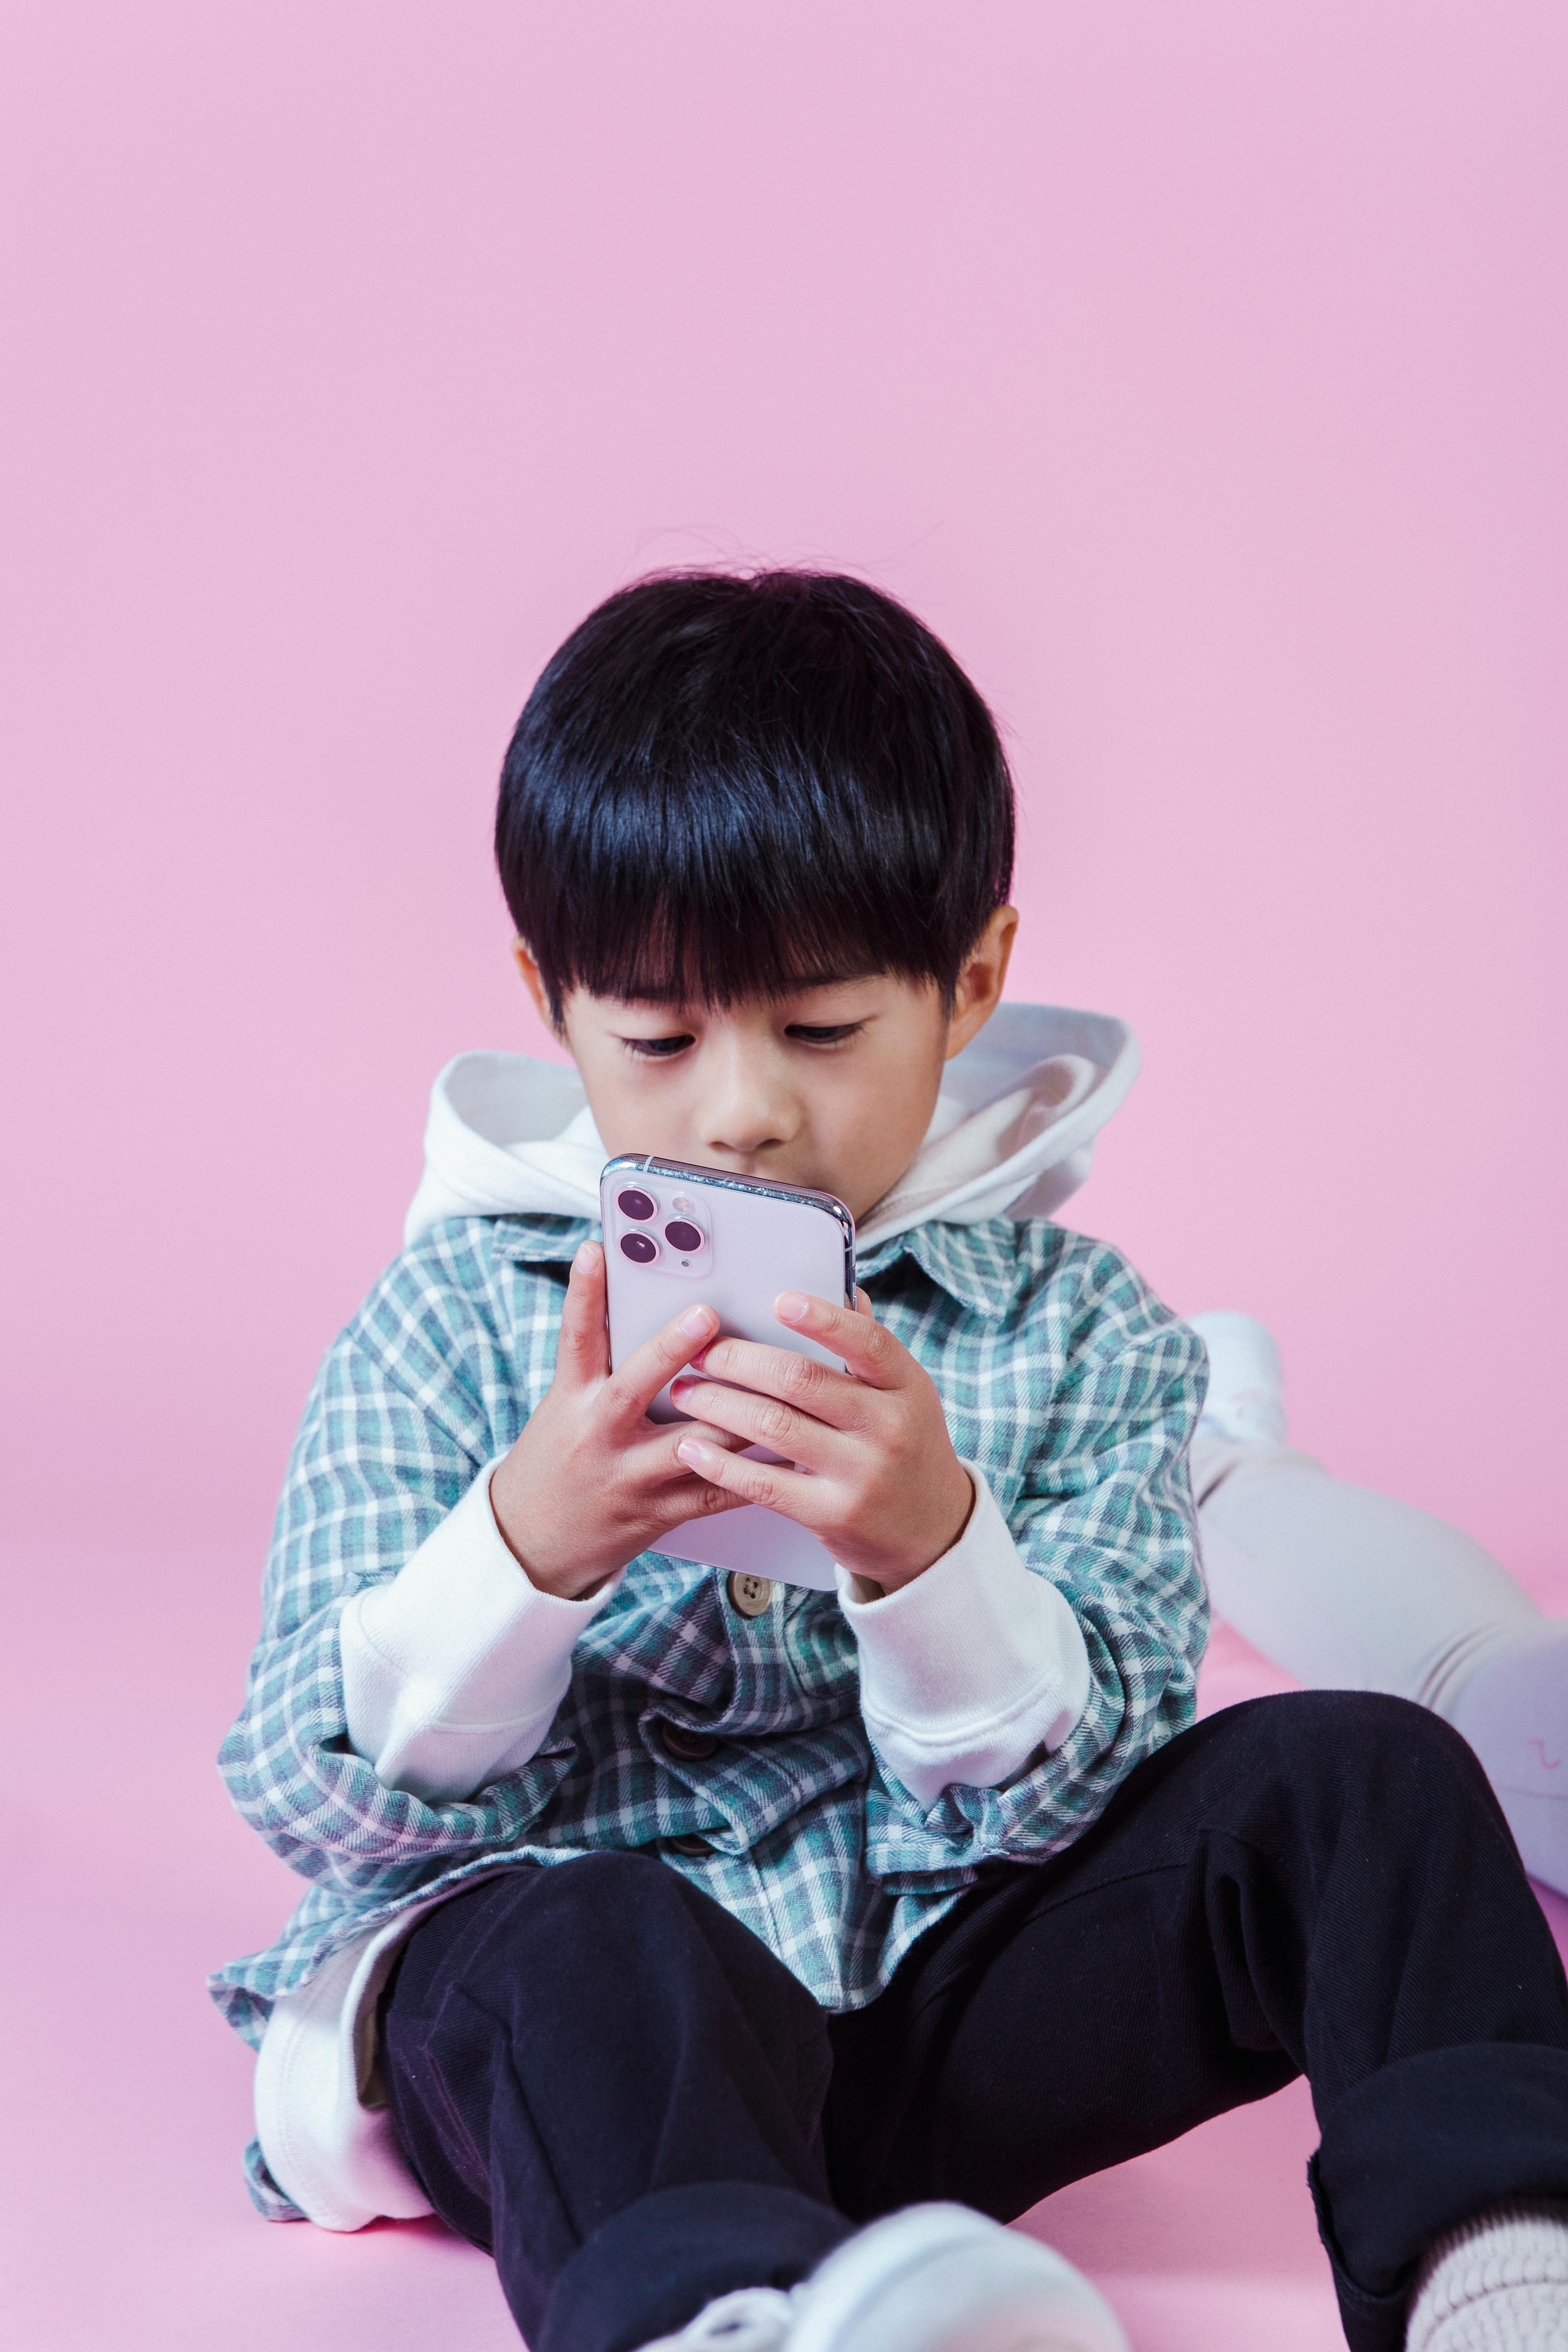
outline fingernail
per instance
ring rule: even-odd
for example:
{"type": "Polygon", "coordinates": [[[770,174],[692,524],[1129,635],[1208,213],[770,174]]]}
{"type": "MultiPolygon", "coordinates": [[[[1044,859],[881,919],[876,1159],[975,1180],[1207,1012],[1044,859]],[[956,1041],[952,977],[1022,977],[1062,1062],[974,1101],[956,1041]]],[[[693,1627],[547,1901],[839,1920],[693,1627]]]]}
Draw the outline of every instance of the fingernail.
{"type": "Polygon", "coordinates": [[[809,1313],[810,1302],[806,1296],[792,1291],[787,1291],[779,1295],[775,1301],[775,1313],[781,1320],[789,1323],[802,1322],[809,1313]]]}
{"type": "Polygon", "coordinates": [[[694,1441],[685,1441],[677,1447],[677,1458],[688,1466],[697,1469],[702,1467],[703,1449],[694,1441]]]}
{"type": "Polygon", "coordinates": [[[574,1259],[574,1270],[582,1273],[592,1270],[595,1260],[595,1245],[591,1243],[585,1242],[579,1245],[574,1259]]]}
{"type": "Polygon", "coordinates": [[[706,1337],[713,1331],[717,1319],[712,1310],[705,1307],[694,1307],[679,1318],[679,1328],[684,1333],[695,1338],[706,1337]]]}

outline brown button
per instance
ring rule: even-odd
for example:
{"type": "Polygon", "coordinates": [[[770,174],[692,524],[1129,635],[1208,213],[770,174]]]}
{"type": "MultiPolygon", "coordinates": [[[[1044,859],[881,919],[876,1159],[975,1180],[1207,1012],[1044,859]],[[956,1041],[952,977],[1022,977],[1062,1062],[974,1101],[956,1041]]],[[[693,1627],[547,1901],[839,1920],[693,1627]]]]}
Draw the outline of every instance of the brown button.
{"type": "Polygon", "coordinates": [[[689,1833],[671,1838],[668,1843],[673,1851],[686,1857],[697,1858],[708,1855],[711,1851],[709,1842],[700,1834],[689,1833]]]}
{"type": "Polygon", "coordinates": [[[770,1579],[737,1572],[730,1573],[727,1581],[728,1597],[732,1607],[744,1617],[754,1619],[766,1612],[773,1601],[774,1587],[770,1579]]]}
{"type": "Polygon", "coordinates": [[[719,1744],[716,1738],[684,1727],[666,1722],[659,1727],[660,1742],[668,1753],[678,1760],[698,1762],[710,1759],[715,1752],[719,1744]]]}

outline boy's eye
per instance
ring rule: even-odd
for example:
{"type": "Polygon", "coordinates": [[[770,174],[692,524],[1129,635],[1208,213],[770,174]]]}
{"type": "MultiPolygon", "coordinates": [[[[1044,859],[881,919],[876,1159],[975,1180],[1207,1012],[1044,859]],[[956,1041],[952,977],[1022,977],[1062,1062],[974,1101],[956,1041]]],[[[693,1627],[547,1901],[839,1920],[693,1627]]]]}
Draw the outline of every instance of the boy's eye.
{"type": "Polygon", "coordinates": [[[858,1034],[865,1026],[862,1021],[833,1025],[791,1024],[787,1032],[789,1036],[810,1045],[830,1045],[844,1042],[858,1034]]]}
{"type": "Polygon", "coordinates": [[[630,1053],[642,1058],[666,1058],[689,1046],[694,1041],[689,1033],[654,1038],[627,1037],[621,1040],[630,1053]]]}

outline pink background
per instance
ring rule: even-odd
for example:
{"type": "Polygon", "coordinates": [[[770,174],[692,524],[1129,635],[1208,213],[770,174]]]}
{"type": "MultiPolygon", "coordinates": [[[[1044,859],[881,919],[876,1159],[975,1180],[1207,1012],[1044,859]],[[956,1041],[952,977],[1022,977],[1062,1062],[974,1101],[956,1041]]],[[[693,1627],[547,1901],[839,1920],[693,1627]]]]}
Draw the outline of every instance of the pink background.
{"type": "Polygon", "coordinates": [[[1562,124],[1568,26],[1555,5],[9,5],[0,123],[7,238],[6,598],[16,666],[5,702],[12,1050],[6,1434],[40,1535],[260,1544],[295,1412],[321,1347],[396,1244],[433,1073],[463,1045],[538,1042],[511,971],[486,838],[499,752],[540,662],[595,599],[652,563],[763,555],[859,567],[914,603],[969,665],[1009,728],[1025,807],[1017,992],[1120,1011],[1139,1027],[1148,1070],[1080,1206],[1181,1306],[1247,1304],[1280,1332],[1300,1435],[1339,1466],[1449,1511],[1527,1568],[1552,1562],[1564,1514],[1560,1402],[1563,795],[1568,299],[1562,124]]]}
{"type": "MultiPolygon", "coordinates": [[[[5,1541],[15,1570],[5,1787],[20,1853],[70,1858],[16,1962],[37,2137],[19,2139],[33,2345],[97,2343],[121,2275],[154,2342],[308,2343],[301,2312],[365,2308],[366,2261],[310,2233],[251,2230],[231,2169],[246,2070],[192,1990],[204,1965],[272,1932],[284,1876],[230,1824],[205,1759],[236,1700],[270,1510],[295,1416],[321,1347],[396,1244],[434,1071],[462,1046],[541,1043],[510,971],[487,835],[499,754],[537,667],[592,602],[649,565],[766,557],[857,568],[904,596],[946,636],[1006,722],[1025,805],[1017,992],[1117,1011],[1137,1024],[1148,1066],[1076,1214],[1123,1244],[1178,1307],[1248,1306],[1282,1339],[1298,1437],[1338,1468],[1452,1515],[1545,1590],[1563,1565],[1563,869],[1567,20],[1554,0],[1015,0],[409,5],[408,0],[5,0],[0,16],[5,695],[5,1541]],[[97,2271],[74,2258],[85,2207],[151,2235],[97,2271]],[[208,2234],[167,2286],[168,2235],[198,2210],[208,2234]],[[51,2039],[26,2017],[51,1984],[74,2002],[51,2039]],[[107,2063],[118,1997],[142,2059],[107,2063]],[[175,2101],[152,2161],[144,2118],[175,2101]]],[[[394,2345],[415,2233],[379,2267],[374,2342],[394,2345]]]]}

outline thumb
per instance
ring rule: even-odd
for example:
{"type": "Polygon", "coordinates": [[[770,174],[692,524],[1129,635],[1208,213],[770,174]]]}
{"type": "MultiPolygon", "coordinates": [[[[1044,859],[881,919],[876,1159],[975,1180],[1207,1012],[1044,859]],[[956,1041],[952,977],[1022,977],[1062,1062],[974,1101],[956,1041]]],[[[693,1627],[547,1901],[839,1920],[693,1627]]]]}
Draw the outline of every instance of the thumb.
{"type": "Polygon", "coordinates": [[[598,1244],[585,1241],[579,1248],[572,1264],[563,1311],[557,1353],[556,1377],[575,1385],[608,1376],[608,1340],[605,1318],[605,1282],[604,1252],[598,1244]]]}

